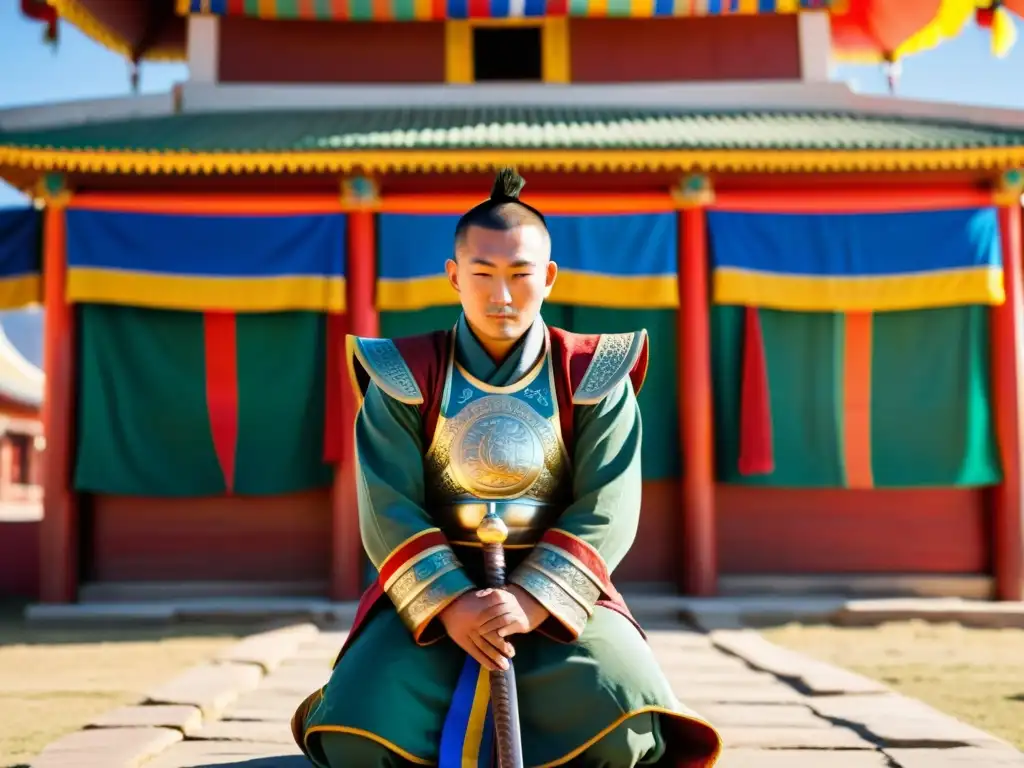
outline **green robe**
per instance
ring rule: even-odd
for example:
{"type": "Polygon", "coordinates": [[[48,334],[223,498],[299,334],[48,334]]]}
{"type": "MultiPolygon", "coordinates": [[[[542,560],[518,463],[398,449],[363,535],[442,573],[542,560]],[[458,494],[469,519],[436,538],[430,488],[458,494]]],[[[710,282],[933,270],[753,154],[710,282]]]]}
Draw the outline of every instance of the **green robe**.
{"type": "MultiPolygon", "coordinates": [[[[563,765],[578,757],[584,765],[620,768],[652,764],[706,768],[715,763],[721,746],[714,729],[679,703],[647,643],[626,617],[599,605],[574,643],[559,642],[538,633],[514,636],[516,674],[525,764],[530,767],[563,765]]],[[[415,764],[436,766],[442,726],[467,654],[446,637],[427,645],[419,644],[386,597],[339,661],[326,688],[308,699],[308,715],[301,708],[295,726],[313,763],[324,768],[349,768],[415,764]]],[[[561,515],[557,526],[586,541],[600,553],[611,573],[628,551],[636,536],[641,503],[641,418],[632,385],[627,376],[601,403],[575,407],[573,502],[561,515]]],[[[434,524],[424,507],[423,456],[419,410],[396,400],[371,383],[357,418],[356,445],[361,473],[359,511],[362,539],[369,557],[377,567],[404,542],[434,524]]],[[[545,350],[544,326],[538,321],[500,365],[493,362],[461,319],[456,332],[456,358],[473,375],[490,385],[507,386],[521,379],[545,350]]],[[[459,551],[463,567],[444,575],[453,590],[481,583],[481,564],[459,551]]],[[[509,573],[522,558],[509,551],[509,573]]]]}

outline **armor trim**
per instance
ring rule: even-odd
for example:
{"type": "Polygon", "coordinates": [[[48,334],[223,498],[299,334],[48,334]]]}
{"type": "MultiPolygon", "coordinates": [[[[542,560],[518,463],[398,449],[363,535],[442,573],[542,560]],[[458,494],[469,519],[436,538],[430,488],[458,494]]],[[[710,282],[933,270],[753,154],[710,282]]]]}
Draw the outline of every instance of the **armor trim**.
{"type": "Polygon", "coordinates": [[[546,573],[534,566],[529,557],[510,575],[509,582],[517,585],[526,591],[548,611],[551,617],[567,630],[573,640],[577,639],[586,627],[590,614],[580,602],[546,573]]]}
{"type": "Polygon", "coordinates": [[[449,603],[474,586],[441,531],[436,528],[430,528],[413,535],[396,547],[380,565],[377,589],[389,599],[418,644],[429,644],[439,634],[436,629],[430,632],[430,637],[424,637],[432,621],[449,603]]]}
{"type": "Polygon", "coordinates": [[[593,405],[598,403],[610,394],[621,381],[628,376],[639,361],[647,340],[646,329],[635,332],[610,334],[602,334],[586,370],[572,397],[572,402],[577,405],[593,405]]]}
{"type": "Polygon", "coordinates": [[[569,532],[559,528],[551,528],[542,536],[541,545],[555,550],[582,569],[596,584],[600,585],[605,592],[611,594],[612,590],[609,572],[603,559],[596,549],[581,538],[569,532]]]}
{"type": "Polygon", "coordinates": [[[358,362],[363,371],[384,393],[396,400],[408,405],[422,405],[424,398],[413,374],[394,341],[390,339],[361,337],[346,335],[346,355],[354,390],[362,395],[366,391],[357,374],[354,363],[358,362]]]}

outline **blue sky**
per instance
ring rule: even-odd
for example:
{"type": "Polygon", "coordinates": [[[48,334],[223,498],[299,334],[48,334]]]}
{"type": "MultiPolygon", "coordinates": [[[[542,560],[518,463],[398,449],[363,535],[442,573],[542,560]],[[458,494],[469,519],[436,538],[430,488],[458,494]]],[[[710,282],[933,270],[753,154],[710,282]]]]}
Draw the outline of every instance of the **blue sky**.
{"type": "MultiPolygon", "coordinates": [[[[60,44],[56,51],[42,43],[42,26],[22,18],[16,0],[0,3],[0,108],[95,97],[126,96],[130,94],[128,65],[120,58],[91,41],[69,25],[62,24],[60,44]]],[[[1024,72],[1024,21],[1018,20],[1019,43],[1007,58],[998,60],[991,55],[987,33],[971,26],[963,35],[940,48],[904,61],[898,96],[1008,107],[1024,109],[1024,86],[1020,85],[1020,73],[1024,72]],[[1013,87],[1013,72],[1017,73],[1018,85],[1013,87]]],[[[187,75],[185,67],[175,64],[143,64],[141,72],[141,92],[164,92],[187,75]]],[[[834,78],[853,82],[861,92],[886,93],[887,87],[884,72],[878,67],[836,67],[834,78]]],[[[0,182],[0,205],[17,204],[21,199],[17,192],[0,182]]]]}

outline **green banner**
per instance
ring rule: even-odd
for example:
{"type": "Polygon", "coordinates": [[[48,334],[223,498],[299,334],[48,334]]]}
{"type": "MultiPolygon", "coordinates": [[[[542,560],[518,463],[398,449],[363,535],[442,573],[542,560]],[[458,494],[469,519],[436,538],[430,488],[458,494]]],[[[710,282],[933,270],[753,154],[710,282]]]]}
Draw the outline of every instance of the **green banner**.
{"type": "MultiPolygon", "coordinates": [[[[225,494],[226,485],[213,443],[207,394],[206,341],[203,314],[107,305],[83,305],[78,308],[80,329],[77,446],[74,477],[76,490],[140,496],[191,497],[225,494]]],[[[240,315],[235,318],[237,425],[234,459],[234,493],[259,495],[286,493],[330,485],[333,472],[323,461],[325,318],[317,313],[287,313],[240,315]]]]}
{"type": "Polygon", "coordinates": [[[738,471],[744,308],[728,306],[713,306],[711,320],[712,373],[713,379],[717,475],[720,481],[762,485],[802,487],[837,487],[843,484],[840,448],[839,416],[836,395],[841,375],[841,322],[837,315],[829,313],[799,313],[762,310],[760,314],[766,355],[773,429],[775,472],[766,476],[743,477],[738,471]]]}
{"type": "MultiPolygon", "coordinates": [[[[912,311],[878,313],[872,316],[870,387],[870,445],[871,469],[874,487],[981,486],[999,482],[1001,474],[990,409],[989,308],[982,305],[912,311]]],[[[712,357],[717,475],[721,482],[778,487],[845,487],[843,395],[845,319],[843,314],[760,310],[773,426],[774,473],[762,476],[743,476],[738,472],[744,307],[716,306],[712,307],[712,357]]]]}
{"type": "Polygon", "coordinates": [[[872,468],[877,486],[982,486],[1000,483],[1002,475],[992,413],[990,362],[990,307],[974,305],[949,308],[875,314],[872,371],[872,468]]]}

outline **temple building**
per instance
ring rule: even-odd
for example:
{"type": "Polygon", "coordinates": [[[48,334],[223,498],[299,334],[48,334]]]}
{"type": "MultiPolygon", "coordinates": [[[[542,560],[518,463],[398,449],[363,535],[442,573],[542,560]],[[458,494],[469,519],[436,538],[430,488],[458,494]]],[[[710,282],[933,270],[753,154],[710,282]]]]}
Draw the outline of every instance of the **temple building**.
{"type": "Polygon", "coordinates": [[[615,576],[620,588],[697,595],[799,590],[945,594],[1020,600],[1023,581],[1021,192],[1024,186],[1024,113],[861,95],[829,78],[832,61],[872,59],[887,67],[898,91],[898,62],[975,22],[993,26],[996,54],[1008,46],[1005,30],[1024,0],[991,4],[864,0],[490,0],[139,0],[126,14],[121,0],[25,0],[22,7],[54,36],[69,22],[139,67],[166,58],[188,62],[188,78],[166,93],[0,110],[0,177],[31,196],[41,218],[39,245],[0,249],[0,299],[11,310],[37,301],[45,305],[45,514],[39,527],[38,597],[48,603],[244,595],[352,600],[367,573],[358,534],[351,426],[356,407],[342,354],[344,334],[400,336],[453,325],[459,308],[443,272],[458,214],[487,194],[496,167],[513,164],[527,180],[524,199],[548,215],[560,277],[543,315],[550,324],[581,332],[648,331],[652,359],[642,392],[644,501],[638,541],[615,576]]]}

